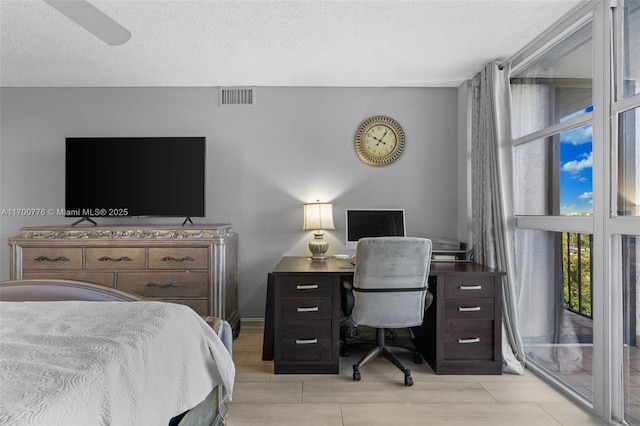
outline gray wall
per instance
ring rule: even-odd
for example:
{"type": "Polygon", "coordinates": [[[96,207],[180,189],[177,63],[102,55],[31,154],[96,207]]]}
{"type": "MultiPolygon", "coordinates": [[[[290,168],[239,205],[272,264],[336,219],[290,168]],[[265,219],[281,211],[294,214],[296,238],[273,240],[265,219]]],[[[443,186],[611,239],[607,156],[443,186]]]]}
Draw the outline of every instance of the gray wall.
{"type": "MultiPolygon", "coordinates": [[[[454,88],[305,88],[257,87],[255,107],[220,108],[217,104],[218,88],[0,88],[0,208],[64,208],[64,138],[70,136],[205,136],[207,140],[207,218],[195,219],[196,224],[230,222],[239,234],[239,309],[242,317],[263,317],[267,274],[283,255],[308,255],[307,242],[313,238],[311,232],[302,231],[302,203],[317,200],[334,202],[335,231],[328,231],[325,237],[330,244],[329,254],[347,253],[344,243],[344,208],[406,208],[408,235],[453,238],[465,234],[457,220],[466,214],[458,211],[458,90],[454,88]],[[353,139],[356,128],[362,120],[376,114],[390,115],[404,127],[407,140],[405,153],[395,164],[381,168],[367,166],[359,160],[353,149],[353,139]]],[[[73,220],[54,216],[39,217],[7,216],[0,216],[2,241],[16,234],[22,225],[70,224],[73,220]]],[[[140,219],[104,220],[99,223],[180,224],[182,219],[140,219]]],[[[8,248],[5,242],[1,246],[0,278],[8,279],[8,248]]]]}

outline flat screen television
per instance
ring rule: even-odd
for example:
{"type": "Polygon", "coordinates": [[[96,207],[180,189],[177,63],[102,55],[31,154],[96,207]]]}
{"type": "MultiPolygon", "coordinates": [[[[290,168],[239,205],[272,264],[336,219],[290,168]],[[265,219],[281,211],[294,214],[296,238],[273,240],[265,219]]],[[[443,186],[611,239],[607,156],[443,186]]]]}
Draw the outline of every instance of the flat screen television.
{"type": "Polygon", "coordinates": [[[405,215],[404,209],[346,209],[346,248],[355,250],[359,239],[365,237],[399,236],[403,238],[406,234],[405,215]]]}
{"type": "Polygon", "coordinates": [[[206,137],[124,137],[116,138],[94,137],[66,137],[65,160],[65,216],[82,218],[101,217],[137,217],[152,216],[192,218],[205,216],[205,155],[206,137]]]}

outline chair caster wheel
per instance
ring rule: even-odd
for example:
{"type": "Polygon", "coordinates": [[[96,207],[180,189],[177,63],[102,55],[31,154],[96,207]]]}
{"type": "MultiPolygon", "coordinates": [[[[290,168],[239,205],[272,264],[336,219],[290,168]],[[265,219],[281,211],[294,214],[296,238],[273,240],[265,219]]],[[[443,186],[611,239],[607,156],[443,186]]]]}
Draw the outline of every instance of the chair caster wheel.
{"type": "Polygon", "coordinates": [[[422,358],[420,354],[419,353],[415,353],[414,356],[414,363],[417,364],[421,364],[422,362],[422,358]]]}
{"type": "Polygon", "coordinates": [[[353,370],[353,380],[356,381],[360,381],[361,379],[361,375],[359,370],[356,365],[355,367],[354,365],[353,370]]]}
{"type": "Polygon", "coordinates": [[[404,382],[405,386],[412,386],[413,384],[413,380],[411,376],[411,371],[408,369],[404,370],[404,374],[405,372],[404,382]]]}

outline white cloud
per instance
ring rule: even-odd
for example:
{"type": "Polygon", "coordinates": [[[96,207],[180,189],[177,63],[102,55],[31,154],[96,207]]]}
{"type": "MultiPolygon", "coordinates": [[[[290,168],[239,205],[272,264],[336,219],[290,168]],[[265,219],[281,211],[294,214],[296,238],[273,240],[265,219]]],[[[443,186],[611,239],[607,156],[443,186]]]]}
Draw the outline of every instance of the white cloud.
{"type": "Polygon", "coordinates": [[[593,192],[585,192],[578,197],[578,198],[584,200],[588,200],[592,199],[593,195],[593,192]]]}
{"type": "Polygon", "coordinates": [[[574,174],[580,173],[583,170],[587,168],[591,168],[593,164],[592,152],[587,153],[589,154],[584,154],[581,159],[569,161],[563,164],[561,170],[567,172],[574,174]]]}
{"type": "Polygon", "coordinates": [[[579,145],[592,142],[592,125],[588,124],[581,127],[570,130],[561,134],[561,143],[568,143],[574,145],[579,145]]]}

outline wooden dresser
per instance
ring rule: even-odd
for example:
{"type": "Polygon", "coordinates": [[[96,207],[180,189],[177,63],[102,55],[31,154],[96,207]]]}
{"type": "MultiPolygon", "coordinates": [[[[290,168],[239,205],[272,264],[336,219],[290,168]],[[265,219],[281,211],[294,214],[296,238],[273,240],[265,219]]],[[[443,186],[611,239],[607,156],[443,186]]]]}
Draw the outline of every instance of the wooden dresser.
{"type": "Polygon", "coordinates": [[[50,278],[80,280],[117,288],[146,298],[178,303],[189,306],[201,315],[217,316],[229,321],[237,337],[240,329],[240,318],[237,307],[237,245],[238,237],[229,224],[181,227],[122,226],[74,227],[26,227],[21,229],[19,235],[9,239],[10,279],[27,279],[50,278]]]}

